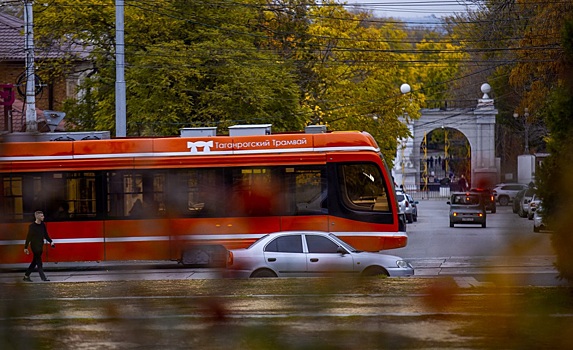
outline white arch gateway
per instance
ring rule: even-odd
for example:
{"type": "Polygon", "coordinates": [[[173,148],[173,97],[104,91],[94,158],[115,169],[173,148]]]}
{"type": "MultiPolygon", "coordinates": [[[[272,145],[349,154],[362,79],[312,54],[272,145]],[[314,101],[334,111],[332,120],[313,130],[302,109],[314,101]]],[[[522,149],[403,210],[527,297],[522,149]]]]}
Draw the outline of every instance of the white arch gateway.
{"type": "Polygon", "coordinates": [[[499,182],[500,159],[495,157],[495,127],[497,111],[494,106],[494,100],[489,98],[488,94],[492,88],[487,84],[483,84],[481,89],[484,94],[482,98],[478,99],[476,108],[454,109],[422,109],[420,118],[406,123],[413,137],[399,140],[397,154],[392,172],[396,185],[403,185],[408,189],[422,189],[424,184],[421,162],[424,156],[420,150],[424,137],[434,130],[444,127],[458,130],[467,138],[471,149],[471,186],[475,188],[478,183],[486,183],[495,184],[499,182]]]}

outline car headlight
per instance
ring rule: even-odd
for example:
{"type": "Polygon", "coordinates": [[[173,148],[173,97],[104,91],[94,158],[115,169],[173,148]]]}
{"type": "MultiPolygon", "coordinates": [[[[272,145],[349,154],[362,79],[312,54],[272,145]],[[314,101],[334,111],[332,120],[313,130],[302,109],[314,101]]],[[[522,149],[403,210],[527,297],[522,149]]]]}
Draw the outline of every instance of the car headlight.
{"type": "Polygon", "coordinates": [[[403,268],[409,268],[409,264],[406,261],[402,260],[397,260],[396,263],[398,267],[403,268]]]}

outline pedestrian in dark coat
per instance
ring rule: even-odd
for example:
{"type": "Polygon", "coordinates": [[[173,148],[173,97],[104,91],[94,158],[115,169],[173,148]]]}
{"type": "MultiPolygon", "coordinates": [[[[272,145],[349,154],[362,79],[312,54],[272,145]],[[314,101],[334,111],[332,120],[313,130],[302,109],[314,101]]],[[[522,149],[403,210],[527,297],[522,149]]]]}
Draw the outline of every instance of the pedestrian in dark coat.
{"type": "Polygon", "coordinates": [[[48,241],[54,249],[55,245],[50,237],[49,237],[46,226],[44,222],[44,215],[42,211],[35,211],[35,220],[29,227],[24,250],[25,254],[29,255],[28,245],[31,249],[33,254],[33,259],[25,273],[24,280],[25,281],[31,282],[30,276],[36,267],[40,276],[43,281],[49,281],[44,273],[42,259],[44,240],[48,241]]]}
{"type": "Polygon", "coordinates": [[[468,184],[466,179],[464,175],[465,174],[462,174],[458,182],[460,192],[461,191],[467,191],[468,189],[468,184]]]}

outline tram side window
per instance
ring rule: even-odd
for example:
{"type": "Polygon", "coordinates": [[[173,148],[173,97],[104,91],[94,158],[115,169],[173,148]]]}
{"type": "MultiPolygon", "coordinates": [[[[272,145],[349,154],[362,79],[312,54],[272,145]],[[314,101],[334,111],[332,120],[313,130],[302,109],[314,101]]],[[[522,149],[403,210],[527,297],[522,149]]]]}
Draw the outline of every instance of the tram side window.
{"type": "Polygon", "coordinates": [[[96,206],[95,173],[86,173],[51,172],[40,174],[25,174],[2,177],[2,190],[1,211],[3,219],[15,221],[22,220],[33,220],[33,213],[37,210],[45,211],[46,221],[61,221],[73,218],[90,217],[96,217],[96,206]]]}
{"type": "Polygon", "coordinates": [[[289,192],[294,194],[294,201],[296,205],[296,211],[297,215],[307,215],[328,214],[327,197],[327,182],[325,173],[326,167],[318,168],[287,168],[285,172],[293,174],[293,190],[289,192]]]}
{"type": "Polygon", "coordinates": [[[93,218],[97,216],[96,197],[96,177],[94,172],[75,172],[67,174],[65,185],[65,198],[61,198],[56,201],[54,217],[58,219],[65,219],[69,217],[76,218],[93,218]]]}
{"type": "Polygon", "coordinates": [[[280,215],[286,213],[286,201],[285,188],[283,183],[284,175],[281,168],[275,167],[272,168],[260,167],[231,168],[232,187],[231,188],[230,213],[235,216],[259,216],[280,215]]]}
{"type": "Polygon", "coordinates": [[[50,194],[43,184],[42,174],[31,174],[12,174],[12,176],[4,178],[4,183],[3,187],[5,192],[5,196],[3,201],[5,206],[8,211],[7,215],[7,219],[16,221],[21,220],[29,221],[34,219],[34,212],[37,210],[48,211],[48,207],[50,194]]]}
{"type": "Polygon", "coordinates": [[[0,221],[2,222],[9,221],[20,220],[24,219],[23,204],[22,177],[18,176],[4,176],[2,179],[2,184],[0,196],[0,221]]]}
{"type": "Polygon", "coordinates": [[[215,217],[227,215],[227,198],[226,187],[223,174],[225,170],[221,168],[215,169],[188,169],[175,171],[171,174],[167,191],[168,203],[168,211],[175,216],[192,217],[215,217]]]}
{"type": "Polygon", "coordinates": [[[166,177],[164,172],[115,171],[107,173],[107,212],[110,217],[131,217],[136,218],[155,217],[165,215],[166,211],[164,192],[166,177]]]}
{"type": "Polygon", "coordinates": [[[387,212],[391,210],[387,189],[388,187],[384,180],[383,174],[375,164],[364,163],[358,164],[343,164],[339,165],[339,176],[341,193],[344,204],[349,208],[354,210],[365,211],[387,212]]]}

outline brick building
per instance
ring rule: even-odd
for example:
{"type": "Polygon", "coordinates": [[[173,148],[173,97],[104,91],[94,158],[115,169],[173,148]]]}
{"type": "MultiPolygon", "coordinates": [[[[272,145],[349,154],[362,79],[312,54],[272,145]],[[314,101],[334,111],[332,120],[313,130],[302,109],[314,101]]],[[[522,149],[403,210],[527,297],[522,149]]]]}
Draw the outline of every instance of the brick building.
{"type": "MultiPolygon", "coordinates": [[[[3,100],[0,96],[0,132],[11,131],[17,132],[25,130],[25,120],[26,60],[24,29],[24,20],[7,14],[0,13],[0,85],[6,89],[6,83],[14,86],[15,100],[10,110],[6,111],[2,105],[3,100]]],[[[51,48],[47,50],[35,49],[36,73],[41,83],[37,90],[41,90],[36,96],[36,106],[39,132],[49,131],[44,122],[43,110],[52,110],[61,111],[63,103],[66,99],[75,97],[78,84],[87,68],[87,63],[80,56],[73,65],[74,69],[63,76],[50,77],[50,62],[63,58],[66,53],[66,49],[58,48],[51,48]]],[[[59,131],[64,129],[64,121],[58,127],[59,131]]]]}

